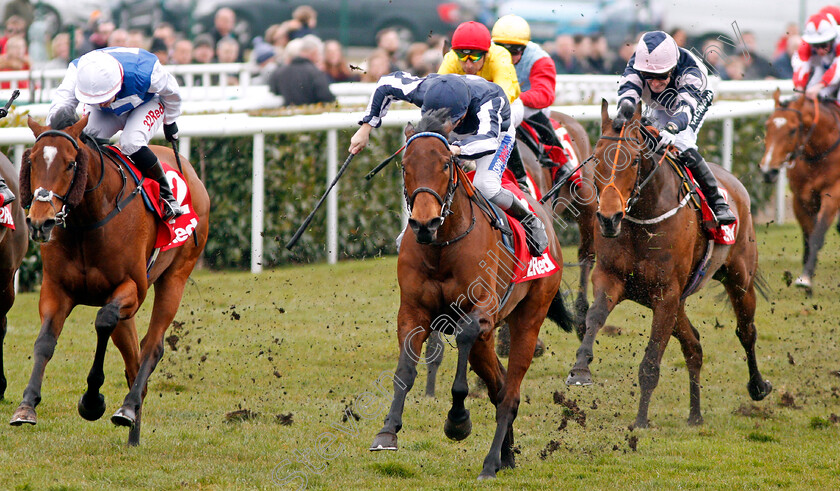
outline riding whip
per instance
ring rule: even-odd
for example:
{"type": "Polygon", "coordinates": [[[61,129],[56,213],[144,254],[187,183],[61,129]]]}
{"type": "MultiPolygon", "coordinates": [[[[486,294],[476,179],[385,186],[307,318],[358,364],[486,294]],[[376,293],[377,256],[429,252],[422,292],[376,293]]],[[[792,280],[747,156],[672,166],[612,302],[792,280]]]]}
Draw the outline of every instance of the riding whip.
{"type": "Polygon", "coordinates": [[[543,196],[540,200],[540,204],[545,204],[551,197],[559,191],[562,186],[566,183],[568,179],[572,176],[581,168],[595,156],[592,155],[572,170],[566,178],[562,179],[553,185],[543,196]]]}
{"type": "Polygon", "coordinates": [[[402,152],[406,145],[401,146],[396,152],[384,160],[369,172],[365,177],[367,181],[371,180],[374,176],[386,166],[398,155],[402,152]]]}
{"type": "Polygon", "coordinates": [[[15,89],[10,98],[4,107],[0,108],[0,118],[4,118],[8,115],[8,111],[10,108],[14,100],[20,95],[20,91],[17,89],[15,89]]]}
{"type": "Polygon", "coordinates": [[[176,162],[180,171],[182,175],[184,174],[180,158],[179,151],[179,141],[177,137],[171,140],[171,144],[174,152],[176,162]]]}
{"type": "Polygon", "coordinates": [[[309,225],[318,209],[319,209],[333,188],[346,170],[355,155],[351,152],[345,161],[338,171],[336,176],[312,211],[306,218],[294,235],[285,246],[288,250],[292,250],[295,245],[303,233],[309,225]]]}

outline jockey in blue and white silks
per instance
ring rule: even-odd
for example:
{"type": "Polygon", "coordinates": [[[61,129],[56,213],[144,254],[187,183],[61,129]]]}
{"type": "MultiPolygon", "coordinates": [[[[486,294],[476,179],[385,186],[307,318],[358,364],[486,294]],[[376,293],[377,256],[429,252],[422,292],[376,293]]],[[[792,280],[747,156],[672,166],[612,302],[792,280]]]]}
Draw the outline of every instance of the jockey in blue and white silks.
{"type": "Polygon", "coordinates": [[[714,212],[718,224],[725,225],[735,223],[736,219],[717,187],[717,182],[707,163],[700,154],[696,146],[697,135],[714,94],[708,86],[708,73],[704,64],[688,51],[679,47],[670,35],[660,30],[644,33],[638,44],[635,53],[629,60],[619,84],[619,110],[615,121],[619,124],[630,120],[639,101],[643,101],[648,105],[653,122],[660,130],[659,148],[674,146],[680,153],[681,160],[691,171],[714,212]]]}
{"type": "Polygon", "coordinates": [[[487,198],[522,223],[528,236],[529,249],[534,256],[540,256],[548,245],[545,227],[537,216],[509,190],[502,188],[501,180],[511,149],[515,143],[515,129],[512,125],[509,100],[503,89],[498,85],[477,76],[448,74],[444,75],[434,74],[419,78],[404,72],[394,72],[380,78],[363,117],[359,123],[361,127],[352,137],[349,151],[355,155],[366,146],[372,128],[381,126],[381,119],[386,113],[393,100],[406,101],[420,107],[423,114],[442,108],[449,109],[449,116],[454,126],[453,133],[454,140],[450,146],[452,153],[464,160],[473,160],[477,166],[473,184],[487,198]]]}
{"type": "Polygon", "coordinates": [[[167,141],[175,141],[178,130],[175,120],[181,115],[181,97],[177,81],[160,63],[155,55],[142,49],[113,47],[93,51],[71,61],[62,82],[55,92],[46,123],[50,125],[54,116],[60,111],[70,109],[74,111],[80,102],[85,104],[85,112],[90,116],[84,132],[91,137],[107,139],[123,129],[119,142],[122,152],[129,156],[142,173],[160,184],[163,219],[167,221],[182,214],[179,204],[172,194],[171,189],[159,160],[147,145],[162,124],[167,141]]]}

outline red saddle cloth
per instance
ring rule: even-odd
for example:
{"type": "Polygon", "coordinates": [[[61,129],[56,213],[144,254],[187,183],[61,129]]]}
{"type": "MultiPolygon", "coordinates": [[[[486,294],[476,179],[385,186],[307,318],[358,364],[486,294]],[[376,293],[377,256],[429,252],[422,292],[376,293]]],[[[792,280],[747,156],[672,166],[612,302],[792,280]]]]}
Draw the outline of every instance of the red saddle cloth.
{"type": "MultiPolygon", "coordinates": [[[[701,214],[705,230],[712,238],[716,244],[729,245],[734,244],[736,240],[737,228],[739,221],[738,219],[734,224],[722,226],[718,226],[715,220],[713,212],[699,186],[690,171],[686,168],[685,170],[695,184],[697,192],[701,199],[701,214]]],[[[718,186],[719,191],[731,208],[734,208],[734,204],[730,198],[728,191],[725,188],[718,186]]]]}
{"type": "MultiPolygon", "coordinates": [[[[160,202],[160,186],[155,180],[147,178],[143,180],[143,189],[149,198],[146,204],[151,206],[158,219],[158,228],[154,247],[165,251],[181,245],[189,238],[198,224],[199,218],[193,209],[190,191],[182,174],[165,162],[161,161],[174,196],[184,212],[180,217],[167,223],[162,220],[162,212],[160,202]]],[[[141,177],[142,175],[134,165],[116,146],[109,147],[116,152],[136,176],[141,177]]]]}
{"type": "MultiPolygon", "coordinates": [[[[527,246],[525,231],[519,221],[508,215],[508,221],[513,232],[514,254],[514,260],[513,283],[519,283],[552,275],[560,270],[559,265],[551,255],[548,248],[538,257],[532,257],[527,246]]],[[[517,199],[527,202],[524,193],[518,186],[514,174],[506,168],[501,179],[502,187],[514,193],[517,199]]],[[[475,171],[467,172],[467,177],[472,181],[475,171]]],[[[543,224],[548,228],[552,224],[543,224]]],[[[533,211],[532,207],[528,204],[529,208],[533,211]]]]}
{"type": "Polygon", "coordinates": [[[4,206],[0,207],[0,226],[2,226],[15,230],[15,226],[13,216],[11,209],[11,203],[4,206]]]}

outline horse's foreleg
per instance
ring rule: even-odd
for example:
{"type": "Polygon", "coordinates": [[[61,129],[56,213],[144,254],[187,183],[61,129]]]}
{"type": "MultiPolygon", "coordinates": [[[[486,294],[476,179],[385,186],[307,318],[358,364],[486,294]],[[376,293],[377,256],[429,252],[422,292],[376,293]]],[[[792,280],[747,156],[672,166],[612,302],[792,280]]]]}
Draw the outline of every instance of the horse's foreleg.
{"type": "Polygon", "coordinates": [[[78,404],[79,414],[88,421],[96,421],[103,415],[106,408],[104,397],[99,391],[104,382],[105,376],[103,367],[108,341],[118,324],[120,320],[132,317],[139,307],[138,290],[137,285],[131,280],[124,282],[117,287],[106,304],[98,311],[95,321],[95,328],[97,336],[97,342],[94,360],[87,379],[88,388],[81,398],[78,404]]]}
{"type": "Polygon", "coordinates": [[[491,447],[483,463],[483,467],[478,479],[495,478],[497,470],[515,467],[513,423],[517,415],[520,402],[520,389],[521,383],[532,361],[541,325],[553,296],[553,291],[539,299],[540,294],[532,292],[516,309],[513,316],[509,318],[510,324],[511,345],[508,366],[502,391],[494,402],[496,406],[496,429],[491,447]]]}
{"type": "Polygon", "coordinates": [[[434,397],[435,395],[436,378],[438,370],[442,362],[444,355],[444,349],[443,342],[440,337],[440,333],[434,330],[430,335],[427,341],[426,352],[427,376],[425,396],[434,397]]]}
{"type": "Polygon", "coordinates": [[[464,439],[470,435],[472,426],[469,412],[465,407],[464,403],[469,391],[467,375],[467,363],[474,344],[482,332],[492,332],[493,327],[485,316],[481,318],[473,313],[460,319],[458,323],[458,330],[456,334],[456,343],[458,351],[456,374],[451,390],[453,401],[444,426],[444,431],[447,437],[453,440],[459,441],[464,439]]]}
{"type": "Polygon", "coordinates": [[[660,373],[660,365],[662,356],[674,329],[680,307],[679,293],[680,289],[675,286],[663,289],[664,297],[660,298],[653,306],[653,318],[651,335],[640,366],[638,375],[641,394],[638,411],[634,427],[639,428],[645,428],[649,426],[648,415],[649,405],[653,391],[658,384],[660,373]]]}
{"type": "Polygon", "coordinates": [[[384,425],[375,437],[369,449],[373,451],[398,449],[397,433],[402,427],[402,416],[406,396],[413,386],[417,373],[416,366],[422,355],[422,345],[430,333],[430,319],[426,315],[418,313],[418,309],[401,306],[398,316],[398,338],[400,349],[399,361],[393,380],[394,396],[389,411],[384,420],[384,425]]]}
{"type": "Polygon", "coordinates": [[[833,190],[826,192],[821,198],[821,204],[814,228],[808,239],[808,256],[804,265],[802,274],[796,281],[796,285],[806,288],[811,288],[812,280],[816,266],[818,253],[824,244],[825,234],[837,216],[838,208],[840,208],[840,189],[833,190]]]}
{"type": "Polygon", "coordinates": [[[623,299],[624,291],[624,284],[622,279],[600,272],[597,268],[593,274],[593,287],[595,295],[595,299],[586,316],[586,332],[576,354],[576,361],[566,381],[567,385],[592,385],[592,380],[589,365],[593,358],[593,348],[597,332],[604,324],[609,314],[618,303],[623,299]]]}
{"type": "Polygon", "coordinates": [[[755,344],[757,333],[754,323],[754,316],[756,305],[756,299],[755,290],[752,282],[748,282],[747,268],[739,263],[728,267],[736,274],[730,274],[724,285],[734,308],[737,320],[736,333],[745,351],[749,370],[749,381],[747,385],[751,398],[756,401],[764,399],[772,390],[772,384],[763,378],[757,366],[755,351],[755,344]]]}
{"type": "Polygon", "coordinates": [[[692,425],[698,425],[703,423],[702,413],[700,407],[700,374],[703,361],[703,355],[699,333],[691,323],[685,313],[684,304],[681,304],[679,310],[674,332],[674,336],[680,341],[682,350],[686,363],[689,374],[690,413],[689,414],[688,423],[692,425]]]}
{"type": "Polygon", "coordinates": [[[588,298],[588,292],[589,278],[595,258],[594,247],[594,233],[595,217],[590,208],[585,205],[576,203],[574,204],[581,207],[581,212],[577,219],[580,236],[580,242],[578,250],[578,260],[580,269],[578,295],[575,304],[575,317],[576,333],[579,340],[582,340],[586,331],[586,317],[589,307],[588,298]]]}
{"type": "Polygon", "coordinates": [[[815,218],[806,205],[795,194],[793,201],[793,208],[794,214],[803,234],[803,253],[802,260],[803,268],[806,263],[810,253],[809,238],[814,228],[815,218]]]}
{"type": "Polygon", "coordinates": [[[15,297],[14,285],[13,283],[14,271],[11,271],[8,277],[10,278],[5,288],[0,293],[0,400],[3,400],[7,384],[4,367],[3,354],[4,341],[7,331],[7,319],[6,315],[13,305],[15,297]]]}
{"type": "Polygon", "coordinates": [[[28,384],[24,391],[22,401],[13,415],[10,424],[17,426],[25,423],[34,425],[37,421],[35,407],[41,402],[41,387],[46,366],[52,357],[66,318],[73,309],[69,298],[57,292],[61,292],[60,287],[46,279],[42,286],[39,308],[42,325],[34,345],[33,368],[28,384]]]}
{"type": "Polygon", "coordinates": [[[174,319],[180,303],[186,281],[194,263],[184,265],[180,270],[159,278],[155,284],[155,297],[152,314],[148,330],[146,335],[141,343],[140,366],[129,392],[125,398],[123,404],[114,414],[111,418],[112,423],[119,426],[126,426],[130,428],[128,445],[139,445],[139,421],[142,402],[145,396],[148,379],[156,367],[162,357],[164,350],[163,338],[167,329],[174,319]]]}

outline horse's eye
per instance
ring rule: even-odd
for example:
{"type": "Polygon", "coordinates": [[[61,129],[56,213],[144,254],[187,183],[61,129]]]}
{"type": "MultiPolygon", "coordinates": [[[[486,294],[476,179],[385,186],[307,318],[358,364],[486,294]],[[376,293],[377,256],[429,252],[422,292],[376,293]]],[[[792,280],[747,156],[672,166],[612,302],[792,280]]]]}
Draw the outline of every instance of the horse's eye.
{"type": "Polygon", "coordinates": [[[75,161],[70,161],[72,162],[69,162],[67,167],[66,170],[69,171],[74,169],[75,165],[75,161]]]}
{"type": "Polygon", "coordinates": [[[794,129],[789,130],[789,135],[792,136],[795,134],[796,130],[796,128],[792,128],[794,129]]]}
{"type": "Polygon", "coordinates": [[[448,160],[443,166],[443,170],[445,171],[449,169],[450,163],[448,160]]]}

